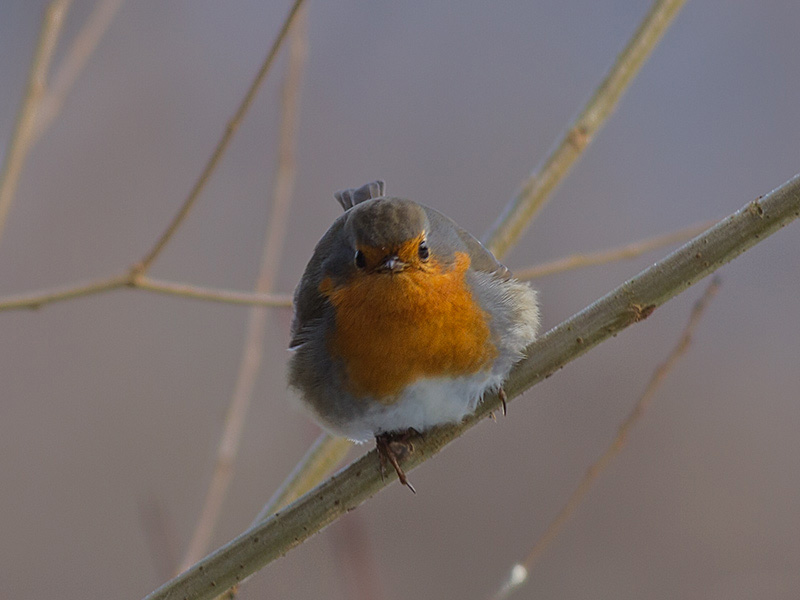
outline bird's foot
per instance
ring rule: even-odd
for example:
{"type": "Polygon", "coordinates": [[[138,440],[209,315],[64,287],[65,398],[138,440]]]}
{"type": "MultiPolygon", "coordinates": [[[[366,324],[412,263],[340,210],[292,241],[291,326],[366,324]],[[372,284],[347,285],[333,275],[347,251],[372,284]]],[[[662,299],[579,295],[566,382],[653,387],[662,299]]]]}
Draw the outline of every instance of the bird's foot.
{"type": "Polygon", "coordinates": [[[501,385],[498,390],[498,397],[502,404],[502,410],[503,416],[507,416],[507,396],[505,390],[501,385]]]}
{"type": "MultiPolygon", "coordinates": [[[[502,405],[502,413],[504,417],[507,415],[507,396],[502,386],[497,390],[498,397],[502,405]]],[[[494,410],[489,412],[488,417],[491,420],[496,423],[497,421],[494,410]]]]}
{"type": "Polygon", "coordinates": [[[386,470],[386,462],[390,463],[397,473],[400,483],[406,486],[415,494],[416,490],[408,480],[404,471],[399,463],[410,453],[413,452],[413,444],[411,440],[412,437],[420,433],[412,428],[405,431],[384,433],[376,436],[376,447],[380,461],[380,467],[382,478],[385,474],[386,470]]]}

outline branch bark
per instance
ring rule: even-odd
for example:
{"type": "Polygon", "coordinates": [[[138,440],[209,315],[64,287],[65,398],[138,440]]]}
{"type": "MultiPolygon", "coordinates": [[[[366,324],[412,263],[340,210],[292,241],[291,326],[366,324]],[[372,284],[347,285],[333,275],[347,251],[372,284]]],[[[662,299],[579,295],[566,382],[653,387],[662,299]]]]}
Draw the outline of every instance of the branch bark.
{"type": "MultiPolygon", "coordinates": [[[[548,332],[528,348],[527,358],[517,365],[505,385],[508,400],[512,399],[595,346],[629,326],[646,318],[658,307],[793,220],[800,216],[800,174],[762,198],[755,200],[548,332]]],[[[213,597],[290,550],[346,512],[356,507],[395,479],[394,472],[382,479],[377,456],[371,451],[280,512],[248,530],[148,596],[145,600],[164,600],[178,598],[207,599],[213,597]]],[[[498,407],[499,401],[496,396],[486,397],[475,413],[459,424],[433,429],[415,441],[414,450],[403,463],[407,472],[431,457],[498,407]]]]}
{"type": "Polygon", "coordinates": [[[36,310],[50,304],[124,288],[137,289],[174,296],[230,304],[284,308],[291,307],[292,299],[291,294],[253,293],[211,288],[176,282],[155,279],[129,272],[117,276],[107,277],[80,284],[31,293],[0,297],[0,311],[25,309],[36,310]]]}

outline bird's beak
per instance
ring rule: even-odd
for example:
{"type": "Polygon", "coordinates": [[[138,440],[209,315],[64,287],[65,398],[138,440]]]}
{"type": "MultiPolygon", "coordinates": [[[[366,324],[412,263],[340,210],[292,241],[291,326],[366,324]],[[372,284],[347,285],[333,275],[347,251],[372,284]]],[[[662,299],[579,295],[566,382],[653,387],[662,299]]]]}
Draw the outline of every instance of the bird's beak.
{"type": "Polygon", "coordinates": [[[379,268],[380,271],[385,272],[394,273],[398,273],[404,270],[407,265],[396,255],[389,255],[384,259],[379,268]]]}

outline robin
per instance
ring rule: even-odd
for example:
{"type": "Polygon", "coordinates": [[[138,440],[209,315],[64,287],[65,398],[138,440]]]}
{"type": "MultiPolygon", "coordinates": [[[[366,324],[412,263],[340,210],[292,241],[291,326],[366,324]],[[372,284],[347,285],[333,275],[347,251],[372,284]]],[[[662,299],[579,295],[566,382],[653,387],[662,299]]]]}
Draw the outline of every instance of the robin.
{"type": "Polygon", "coordinates": [[[496,391],[506,404],[502,386],[513,365],[522,358],[525,347],[534,341],[540,320],[535,290],[511,277],[511,273],[474,237],[438,211],[406,199],[384,196],[385,183],[378,181],[334,194],[346,212],[335,220],[316,247],[294,294],[294,315],[291,331],[289,384],[297,389],[318,423],[329,432],[362,443],[374,437],[383,468],[388,459],[402,483],[412,489],[399,462],[411,447],[408,438],[438,425],[456,423],[474,411],[486,391],[496,391]]]}

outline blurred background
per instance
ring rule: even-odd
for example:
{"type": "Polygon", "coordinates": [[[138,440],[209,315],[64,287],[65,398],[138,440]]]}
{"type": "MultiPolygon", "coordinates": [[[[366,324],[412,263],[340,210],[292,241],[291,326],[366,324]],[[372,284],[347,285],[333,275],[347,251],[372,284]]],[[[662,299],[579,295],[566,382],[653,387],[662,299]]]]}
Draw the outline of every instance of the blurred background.
{"type": "MultiPolygon", "coordinates": [[[[248,308],[122,290],[0,316],[0,598],[140,598],[163,582],[165,564],[184,552],[202,505],[243,346],[248,308]],[[152,513],[160,513],[165,544],[152,550],[152,513]]],[[[340,211],[332,192],[384,177],[389,192],[430,204],[480,236],[595,88],[650,6],[649,1],[441,2],[344,2],[309,2],[309,58],[303,78],[298,137],[298,179],[276,291],[291,292],[317,240],[340,211]]],[[[601,478],[535,569],[519,598],[796,598],[800,590],[800,224],[795,223],[722,269],[723,287],[707,311],[688,355],[673,371],[619,457],[601,478]]],[[[29,292],[119,273],[150,249],[191,188],[265,55],[288,10],[288,2],[125,2],[55,121],[31,152],[0,245],[0,296],[29,292]]],[[[396,484],[258,574],[242,598],[352,598],[357,588],[375,598],[487,598],[547,526],[637,400],[653,371],[673,347],[704,285],[700,284],[526,393],[497,424],[483,423],[411,474],[417,495],[396,484]],[[352,562],[364,567],[354,583],[352,562]]],[[[607,248],[727,215],[800,172],[800,54],[796,45],[800,4],[791,0],[718,2],[690,1],[590,148],[506,261],[512,270],[571,253],[607,248]]],[[[254,288],[274,176],[283,53],[226,156],[192,213],[151,271],[154,277],[236,290],[254,288]]],[[[319,432],[291,403],[284,379],[290,311],[271,312],[264,362],[214,546],[242,532],[319,432]]],[[[24,88],[46,2],[7,0],[0,4],[0,147],[6,150],[24,88]]],[[[545,328],[552,327],[667,253],[666,247],[638,259],[538,279],[545,328]]],[[[56,66],[94,4],[75,0],[54,59],[56,66]]]]}

